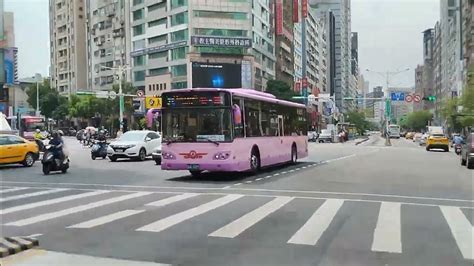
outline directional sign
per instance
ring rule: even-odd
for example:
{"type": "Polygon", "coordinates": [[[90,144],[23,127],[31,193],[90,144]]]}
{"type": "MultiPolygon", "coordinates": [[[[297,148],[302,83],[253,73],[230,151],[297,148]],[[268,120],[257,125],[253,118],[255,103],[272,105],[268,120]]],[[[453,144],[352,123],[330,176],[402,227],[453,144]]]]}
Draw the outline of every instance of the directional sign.
{"type": "Polygon", "coordinates": [[[145,102],[145,106],[147,109],[154,108],[161,108],[162,104],[161,99],[160,97],[147,96],[145,102]]]}
{"type": "Polygon", "coordinates": [[[417,94],[416,93],[413,97],[414,102],[419,103],[421,100],[421,96],[417,94]]]}
{"type": "Polygon", "coordinates": [[[405,101],[409,103],[412,102],[413,98],[413,96],[409,94],[407,96],[406,94],[405,101]]]}
{"type": "Polygon", "coordinates": [[[404,101],[405,99],[405,93],[403,92],[392,92],[391,95],[391,100],[394,101],[404,101]]]}

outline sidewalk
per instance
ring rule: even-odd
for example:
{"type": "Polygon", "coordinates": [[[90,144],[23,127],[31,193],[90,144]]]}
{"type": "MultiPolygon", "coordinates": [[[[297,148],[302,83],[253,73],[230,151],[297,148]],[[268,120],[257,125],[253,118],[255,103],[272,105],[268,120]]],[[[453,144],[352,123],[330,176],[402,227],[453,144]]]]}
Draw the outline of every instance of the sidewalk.
{"type": "Polygon", "coordinates": [[[5,266],[60,266],[69,265],[78,266],[89,265],[112,266],[171,266],[168,264],[164,264],[149,262],[145,262],[97,257],[71,254],[49,251],[38,249],[32,249],[0,259],[0,265],[5,266]]]}

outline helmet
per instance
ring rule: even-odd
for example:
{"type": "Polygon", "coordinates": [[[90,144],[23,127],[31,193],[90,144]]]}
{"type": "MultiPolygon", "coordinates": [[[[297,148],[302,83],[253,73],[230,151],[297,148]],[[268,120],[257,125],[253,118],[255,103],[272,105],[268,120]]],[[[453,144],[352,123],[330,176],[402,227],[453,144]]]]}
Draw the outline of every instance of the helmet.
{"type": "Polygon", "coordinates": [[[104,131],[103,129],[99,131],[99,134],[105,134],[105,129],[104,131]]]}
{"type": "Polygon", "coordinates": [[[64,132],[62,130],[58,130],[58,132],[57,132],[60,136],[64,136],[64,132]]]}
{"type": "Polygon", "coordinates": [[[52,138],[58,138],[60,135],[59,136],[58,132],[54,131],[51,135],[52,138]]]}
{"type": "Polygon", "coordinates": [[[38,127],[35,131],[38,133],[42,132],[41,131],[38,127]]]}

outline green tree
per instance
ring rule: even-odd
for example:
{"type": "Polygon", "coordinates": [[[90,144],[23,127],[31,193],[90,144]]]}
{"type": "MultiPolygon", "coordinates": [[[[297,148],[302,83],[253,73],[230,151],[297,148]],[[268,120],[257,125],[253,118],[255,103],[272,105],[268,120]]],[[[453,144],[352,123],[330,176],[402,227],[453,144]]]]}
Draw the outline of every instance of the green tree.
{"type": "Polygon", "coordinates": [[[363,112],[353,111],[351,111],[346,114],[347,120],[349,123],[353,124],[360,135],[363,135],[365,131],[369,129],[373,126],[371,122],[367,121],[363,112]]]}
{"type": "Polygon", "coordinates": [[[269,80],[267,83],[267,87],[266,92],[270,93],[274,95],[279,99],[290,100],[295,101],[295,100],[291,98],[294,96],[298,96],[298,94],[291,89],[290,85],[283,81],[277,80],[269,80]]]}
{"type": "MultiPolygon", "coordinates": [[[[56,90],[51,88],[48,80],[44,80],[44,82],[40,84],[38,88],[39,94],[39,98],[40,110],[41,114],[48,118],[52,118],[58,120],[65,118],[68,114],[68,101],[66,97],[60,95],[56,90]]],[[[36,84],[32,84],[26,92],[28,97],[27,101],[29,105],[36,109],[37,103],[37,91],[36,84]]]]}
{"type": "Polygon", "coordinates": [[[428,124],[428,122],[432,120],[433,116],[429,111],[415,111],[417,112],[410,113],[404,121],[404,126],[408,129],[419,131],[423,130],[428,124]]]}
{"type": "Polygon", "coordinates": [[[460,124],[464,127],[474,127],[474,63],[469,68],[467,72],[467,80],[466,85],[463,90],[462,96],[459,100],[459,104],[463,107],[459,119],[460,124]]]}

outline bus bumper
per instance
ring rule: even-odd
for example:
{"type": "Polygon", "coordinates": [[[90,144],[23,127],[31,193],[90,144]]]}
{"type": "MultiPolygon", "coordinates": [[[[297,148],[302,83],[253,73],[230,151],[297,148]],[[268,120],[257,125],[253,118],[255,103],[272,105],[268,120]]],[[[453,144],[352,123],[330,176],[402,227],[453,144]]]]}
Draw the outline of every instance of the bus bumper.
{"type": "Polygon", "coordinates": [[[249,169],[249,162],[245,161],[246,162],[239,162],[231,161],[227,162],[223,161],[217,161],[214,163],[204,163],[200,164],[198,163],[194,164],[180,163],[174,162],[171,160],[162,160],[161,167],[162,170],[198,170],[216,172],[238,172],[245,171],[249,169]]]}

